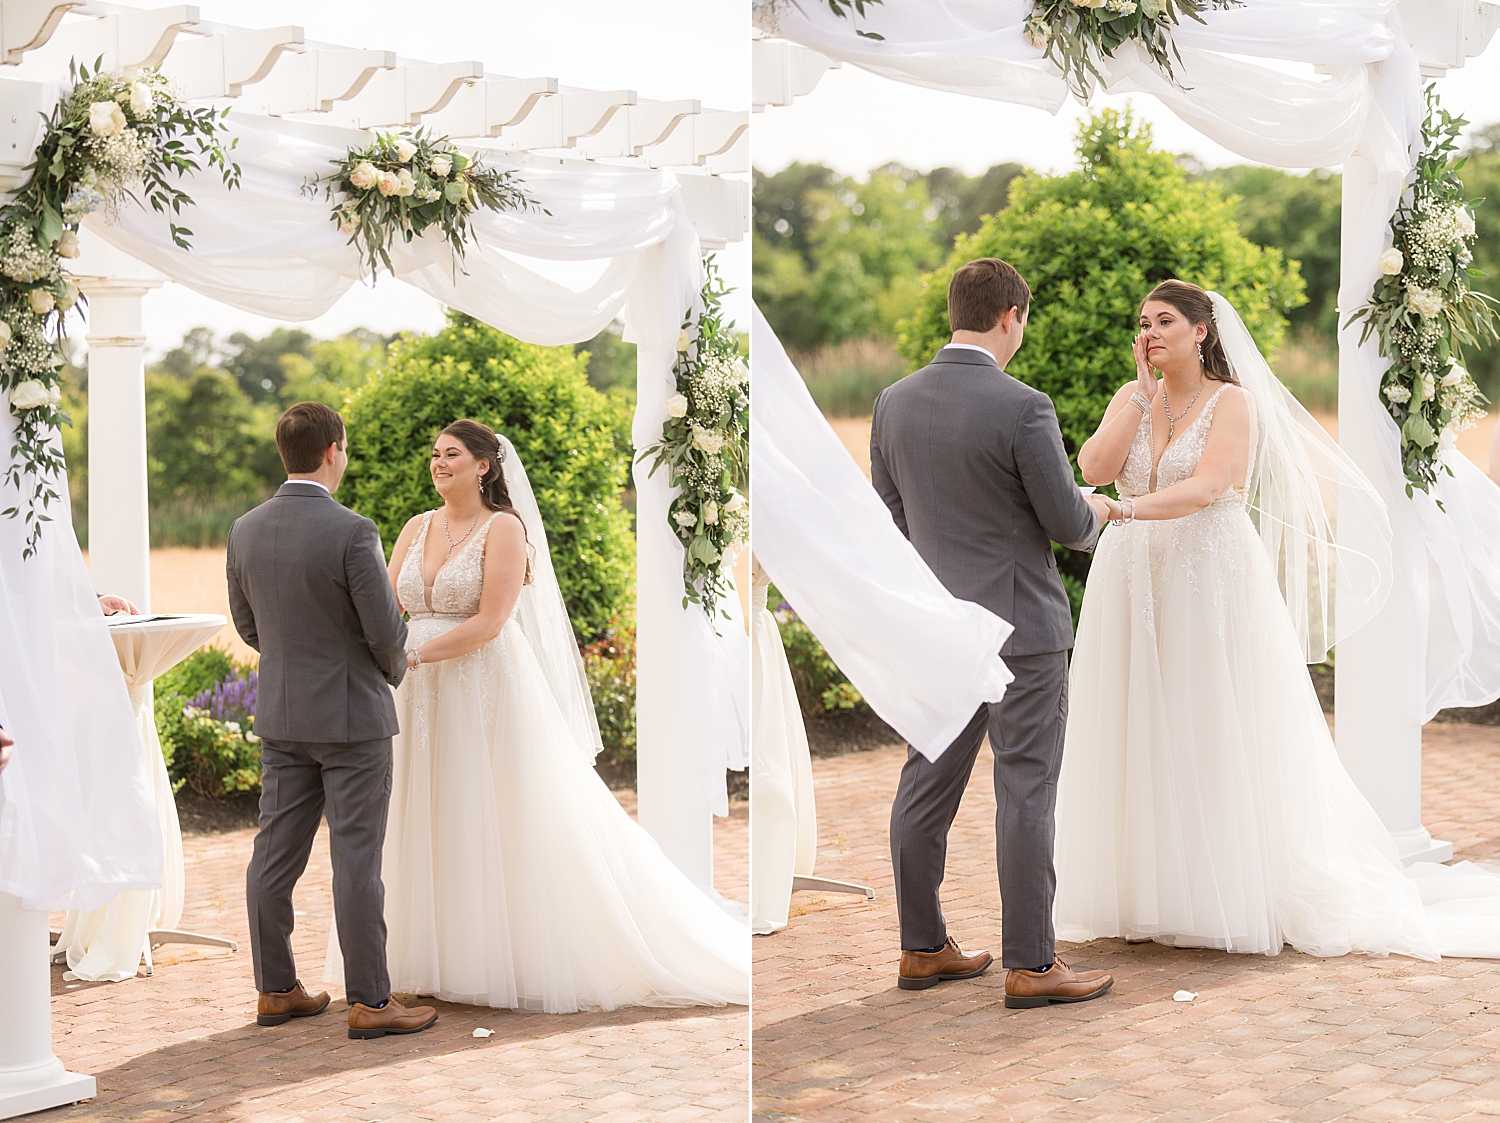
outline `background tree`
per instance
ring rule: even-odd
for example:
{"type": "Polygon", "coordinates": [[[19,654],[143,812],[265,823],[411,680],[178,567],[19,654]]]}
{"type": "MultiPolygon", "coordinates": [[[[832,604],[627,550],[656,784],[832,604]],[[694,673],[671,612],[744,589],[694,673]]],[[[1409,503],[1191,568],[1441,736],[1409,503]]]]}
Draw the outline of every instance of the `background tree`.
{"type": "Polygon", "coordinates": [[[621,497],[631,456],[628,403],[591,388],[586,378],[586,360],[567,347],[543,347],[521,342],[462,314],[450,312],[448,328],[434,336],[404,339],[392,345],[385,369],[356,390],[344,412],[349,431],[351,460],[339,499],[377,522],[388,552],[409,517],[438,505],[428,472],[432,441],[447,423],[466,416],[482,422],[510,438],[526,466],[549,537],[551,554],[576,633],[585,644],[605,636],[611,619],[630,598],[634,571],[634,543],[621,497]]]}

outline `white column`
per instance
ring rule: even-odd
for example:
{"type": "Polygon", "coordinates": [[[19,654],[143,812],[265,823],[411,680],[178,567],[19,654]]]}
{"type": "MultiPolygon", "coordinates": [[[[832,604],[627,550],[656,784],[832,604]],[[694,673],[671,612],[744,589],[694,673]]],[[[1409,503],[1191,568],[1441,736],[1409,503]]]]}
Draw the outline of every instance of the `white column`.
{"type": "Polygon", "coordinates": [[[77,281],[88,299],[89,441],[89,567],[95,591],[127,597],[145,612],[150,611],[149,522],[144,384],[144,336],[142,330],[142,297],[161,281],[80,275],[77,281]]]}
{"type": "MultiPolygon", "coordinates": [[[[1374,335],[1360,348],[1360,324],[1340,330],[1339,442],[1383,494],[1391,520],[1394,575],[1389,599],[1374,620],[1336,645],[1336,742],[1343,765],[1384,822],[1405,862],[1452,860],[1452,843],[1435,840],[1421,823],[1421,725],[1425,676],[1426,622],[1426,550],[1412,503],[1405,496],[1403,475],[1391,452],[1389,434],[1383,434],[1378,392],[1379,372],[1385,368],[1374,335]]],[[[1340,314],[1343,318],[1368,300],[1385,231],[1399,195],[1399,182],[1378,176],[1373,161],[1358,152],[1344,164],[1342,184],[1342,240],[1340,314]]],[[[1339,526],[1339,546],[1367,552],[1371,545],[1355,540],[1353,528],[1339,526]]]]}
{"type": "Polygon", "coordinates": [[[0,1019],[0,1120],[88,1099],[96,1094],[95,1078],[68,1072],[52,1052],[50,1017],[50,975],[47,913],[22,909],[19,899],[0,892],[0,1009],[5,1013],[0,1019]]]}

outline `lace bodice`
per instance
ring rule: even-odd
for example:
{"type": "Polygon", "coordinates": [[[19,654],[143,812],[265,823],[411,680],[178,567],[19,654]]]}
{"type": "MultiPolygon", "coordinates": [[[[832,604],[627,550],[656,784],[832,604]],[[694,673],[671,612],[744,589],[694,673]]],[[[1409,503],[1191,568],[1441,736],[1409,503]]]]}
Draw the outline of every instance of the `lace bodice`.
{"type": "Polygon", "coordinates": [[[469,617],[478,613],[483,585],[483,544],[490,524],[500,512],[493,512],[453,554],[438,571],[430,588],[423,585],[423,562],[426,538],[436,512],[428,512],[415,540],[408,550],[397,580],[398,601],[413,619],[435,616],[469,617]]]}
{"type": "MultiPolygon", "coordinates": [[[[1224,382],[1213,394],[1200,413],[1164,451],[1156,471],[1156,487],[1151,488],[1151,472],[1154,441],[1152,418],[1149,412],[1137,430],[1125,463],[1116,482],[1121,497],[1135,497],[1162,490],[1186,480],[1194,474],[1207,443],[1217,402],[1229,384],[1224,382]]],[[[1230,487],[1214,504],[1241,503],[1243,498],[1240,490],[1230,487]]]]}

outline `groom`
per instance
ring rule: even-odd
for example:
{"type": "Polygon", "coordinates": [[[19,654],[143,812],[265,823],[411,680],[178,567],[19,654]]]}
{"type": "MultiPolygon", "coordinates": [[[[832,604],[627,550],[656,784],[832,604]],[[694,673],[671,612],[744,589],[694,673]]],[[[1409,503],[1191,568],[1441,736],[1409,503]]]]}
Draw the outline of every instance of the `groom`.
{"type": "Polygon", "coordinates": [[[993,961],[988,951],[965,956],[946,929],[939,899],[949,832],[982,741],[988,733],[995,764],[997,860],[1002,904],[1006,1007],[1032,1007],[1097,998],[1113,984],[1104,971],[1075,972],[1055,957],[1052,918],[1055,787],[1060,767],[1067,707],[1068,652],[1073,642],[1069,601],[1057,571],[1051,542],[1091,550],[1103,523],[1117,513],[1112,502],[1077,488],[1050,398],[1003,372],[1021,345],[1030,302],[1030,289],[1017,271],[1002,260],[986,258],[970,261],[955,273],[949,286],[949,317],[953,338],[928,365],[882,391],[874,410],[871,438],[871,479],[900,528],[946,588],[957,598],[977,602],[1016,626],[1000,653],[1015,677],[1001,702],[981,706],[957,740],[933,763],[910,747],[892,810],[890,834],[902,947],[898,986],[912,990],[982,974],[993,961]]]}
{"type": "Polygon", "coordinates": [[[278,421],[275,437],[288,478],[271,499],[234,522],[227,543],[227,579],[233,620],[244,642],[261,653],[255,731],[261,737],[263,770],[259,828],[247,874],[247,900],[260,1025],[269,1026],[321,1013],[330,1002],[327,993],[309,994],[296,976],[290,940],[294,925],[292,892],[306,865],[321,818],[328,818],[336,922],[345,962],[349,1038],[367,1038],[424,1030],[438,1019],[432,1007],[405,1008],[391,997],[386,961],[381,858],[392,778],[392,737],[398,730],[392,692],[406,671],[406,627],[391,588],[376,525],[332,500],[348,462],[344,422],[337,412],[317,402],[293,405],[278,421]]]}

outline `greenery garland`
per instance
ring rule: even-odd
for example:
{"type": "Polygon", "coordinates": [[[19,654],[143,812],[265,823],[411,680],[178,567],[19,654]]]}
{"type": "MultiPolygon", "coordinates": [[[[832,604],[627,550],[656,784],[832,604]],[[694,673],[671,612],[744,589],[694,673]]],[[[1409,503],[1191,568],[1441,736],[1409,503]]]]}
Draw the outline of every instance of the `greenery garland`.
{"type": "Polygon", "coordinates": [[[737,552],[749,541],[749,504],[742,490],[748,482],[749,369],[722,311],[722,299],[730,290],[719,277],[713,256],[704,261],[705,279],[701,292],[702,308],[695,320],[692,308],[687,311],[678,340],[674,373],[677,392],[669,400],[661,439],[640,453],[638,460],[655,455],[649,475],[666,464],[669,485],[681,488],[668,510],[669,526],[685,547],[683,608],[690,602],[715,606],[728,590],[728,573],[737,552]]]}
{"type": "MultiPolygon", "coordinates": [[[[227,111],[188,108],[178,100],[168,79],[155,69],[131,79],[101,71],[102,59],[92,69],[70,63],[71,89],[53,110],[23,184],[0,210],[0,384],[18,421],[4,481],[22,492],[30,479],[24,519],[29,528],[23,559],[36,551],[49,506],[60,498],[57,488],[64,463],[55,433],[71,419],[58,408],[67,314],[79,300],[78,289],[61,270],[61,259],[79,255],[77,231],[84,216],[99,210],[111,222],[127,197],[174,216],[192,199],[169,180],[201,170],[200,160],[220,169],[226,185],[237,186],[241,172],[219,137],[227,111]]],[[[172,241],[186,249],[192,231],[170,221],[172,241]]],[[[22,510],[14,505],[0,513],[14,519],[22,510]]]]}
{"type": "MultiPolygon", "coordinates": [[[[1097,65],[1101,58],[1112,58],[1122,44],[1136,41],[1170,80],[1179,85],[1171,62],[1182,60],[1170,30],[1186,17],[1204,24],[1203,11],[1243,6],[1243,0],[1035,0],[1023,27],[1027,42],[1060,68],[1065,82],[1080,100],[1089,101],[1096,81],[1104,80],[1097,65]]],[[[792,0],[751,0],[755,25],[770,33],[776,33],[779,12],[792,0]]],[[[852,19],[854,15],[864,17],[866,5],[882,4],[884,0],[822,0],[836,17],[852,19]]],[[[883,35],[857,28],[857,36],[882,41],[883,35]]]]}
{"type": "Polygon", "coordinates": [[[337,170],[329,176],[306,182],[302,191],[313,196],[321,185],[325,200],[341,196],[332,213],[332,220],[356,248],[373,276],[381,269],[394,273],[389,251],[397,233],[408,243],[435,225],[461,260],[472,237],[470,216],[480,205],[497,212],[533,208],[548,214],[518,181],[518,172],[483,167],[478,159],[462,152],[446,137],[434,137],[428,130],[382,134],[364,148],[350,149],[342,159],[331,161],[337,170]]]}
{"type": "Polygon", "coordinates": [[[1442,110],[1433,84],[1426,89],[1427,114],[1422,127],[1423,155],[1418,159],[1413,182],[1390,222],[1394,244],[1380,256],[1381,277],[1375,284],[1370,302],[1350,316],[1345,326],[1364,320],[1360,343],[1377,333],[1382,356],[1391,360],[1380,385],[1383,404],[1397,424],[1408,498],[1416,488],[1427,492],[1437,480],[1439,453],[1451,447],[1456,433],[1475,424],[1485,413],[1486,400],[1461,364],[1464,347],[1479,348],[1500,337],[1495,315],[1496,301],[1472,287],[1470,280],[1484,275],[1471,268],[1475,227],[1472,209],[1479,201],[1466,201],[1458,172],[1465,160],[1452,160],[1465,120],[1442,110]]]}

